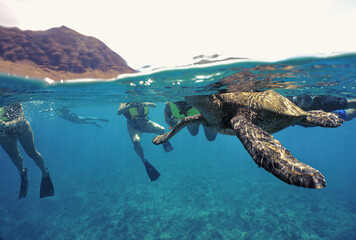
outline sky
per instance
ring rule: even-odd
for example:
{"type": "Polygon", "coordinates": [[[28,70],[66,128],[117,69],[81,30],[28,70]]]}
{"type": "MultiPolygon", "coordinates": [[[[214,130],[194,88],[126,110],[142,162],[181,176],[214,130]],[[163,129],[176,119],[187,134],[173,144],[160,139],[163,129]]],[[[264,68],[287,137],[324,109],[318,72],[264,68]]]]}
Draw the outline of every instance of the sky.
{"type": "Polygon", "coordinates": [[[297,56],[322,55],[341,52],[356,52],[356,1],[352,0],[222,0],[215,1],[207,0],[103,0],[99,1],[83,0],[0,0],[0,25],[10,27],[17,27],[23,30],[43,30],[64,25],[85,35],[92,36],[102,41],[111,49],[125,59],[130,66],[136,69],[146,65],[158,66],[171,66],[191,63],[194,56],[219,54],[225,57],[244,57],[259,60],[279,60],[297,56]]]}

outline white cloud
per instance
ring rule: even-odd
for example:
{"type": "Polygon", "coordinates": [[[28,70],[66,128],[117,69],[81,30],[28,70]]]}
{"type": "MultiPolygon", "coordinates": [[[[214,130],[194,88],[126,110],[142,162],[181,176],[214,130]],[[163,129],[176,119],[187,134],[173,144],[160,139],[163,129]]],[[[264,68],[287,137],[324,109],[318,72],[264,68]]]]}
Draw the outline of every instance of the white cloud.
{"type": "Polygon", "coordinates": [[[189,61],[194,55],[221,53],[227,56],[238,56],[262,59],[277,59],[300,55],[338,51],[356,51],[356,36],[353,30],[356,19],[356,5],[347,0],[276,0],[266,1],[262,0],[242,1],[234,0],[206,1],[198,0],[193,1],[183,0],[178,1],[158,0],[104,1],[63,0],[59,1],[37,0],[20,1],[12,0],[4,0],[5,3],[17,17],[19,27],[23,29],[46,29],[57,26],[65,25],[74,29],[79,32],[96,37],[104,42],[111,48],[127,60],[129,64],[135,67],[148,64],[163,65],[179,64],[183,61],[189,61]]]}
{"type": "Polygon", "coordinates": [[[14,26],[16,26],[18,23],[16,19],[13,14],[12,14],[10,10],[5,4],[1,3],[0,4],[0,25],[9,27],[14,26]]]}

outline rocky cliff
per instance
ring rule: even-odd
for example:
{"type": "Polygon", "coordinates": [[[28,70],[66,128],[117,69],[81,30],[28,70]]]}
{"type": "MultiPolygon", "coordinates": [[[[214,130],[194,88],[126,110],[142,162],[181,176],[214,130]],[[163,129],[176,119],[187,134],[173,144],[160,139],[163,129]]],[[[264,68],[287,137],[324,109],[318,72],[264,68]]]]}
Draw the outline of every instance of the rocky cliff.
{"type": "Polygon", "coordinates": [[[39,78],[43,78],[48,77],[54,80],[61,80],[87,78],[99,78],[103,79],[114,78],[118,75],[124,73],[134,73],[136,71],[128,66],[123,58],[111,50],[102,42],[96,38],[83,35],[71,29],[64,26],[43,31],[22,31],[17,28],[9,28],[0,26],[0,72],[39,78]]]}

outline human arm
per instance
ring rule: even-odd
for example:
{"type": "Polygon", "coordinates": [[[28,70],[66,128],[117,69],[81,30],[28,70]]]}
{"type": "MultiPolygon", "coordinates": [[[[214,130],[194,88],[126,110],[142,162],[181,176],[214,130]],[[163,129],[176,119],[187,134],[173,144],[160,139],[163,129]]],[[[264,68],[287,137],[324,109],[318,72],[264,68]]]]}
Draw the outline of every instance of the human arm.
{"type": "Polygon", "coordinates": [[[147,102],[142,102],[141,104],[144,106],[146,106],[154,108],[156,107],[156,104],[155,103],[147,102]]]}
{"type": "Polygon", "coordinates": [[[119,115],[123,114],[128,111],[132,104],[128,103],[120,103],[119,108],[117,114],[118,112],[118,116],[119,115]]]}

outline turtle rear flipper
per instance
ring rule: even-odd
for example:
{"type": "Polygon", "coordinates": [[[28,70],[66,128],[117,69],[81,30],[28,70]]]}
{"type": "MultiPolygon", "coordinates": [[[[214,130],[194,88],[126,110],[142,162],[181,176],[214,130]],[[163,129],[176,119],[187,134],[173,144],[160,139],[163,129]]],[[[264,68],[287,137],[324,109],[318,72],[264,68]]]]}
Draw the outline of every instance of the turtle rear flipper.
{"type": "Polygon", "coordinates": [[[155,145],[157,145],[165,143],[176,134],[185,127],[191,124],[206,124],[206,120],[205,119],[201,114],[196,114],[198,115],[189,116],[184,118],[173,127],[172,130],[162,135],[159,135],[155,137],[152,141],[155,145]]]}
{"type": "Polygon", "coordinates": [[[329,127],[333,128],[341,126],[344,121],[344,119],[340,118],[337,114],[328,112],[326,112],[319,110],[311,110],[313,111],[308,111],[309,115],[304,119],[300,121],[303,123],[304,123],[322,127],[329,127]]]}
{"type": "Polygon", "coordinates": [[[242,114],[231,119],[230,123],[237,136],[258,166],[263,168],[277,177],[286,183],[308,188],[315,188],[319,189],[326,186],[325,178],[319,171],[305,164],[300,162],[295,158],[291,154],[279,141],[273,138],[273,136],[256,126],[246,119],[242,114]]]}

